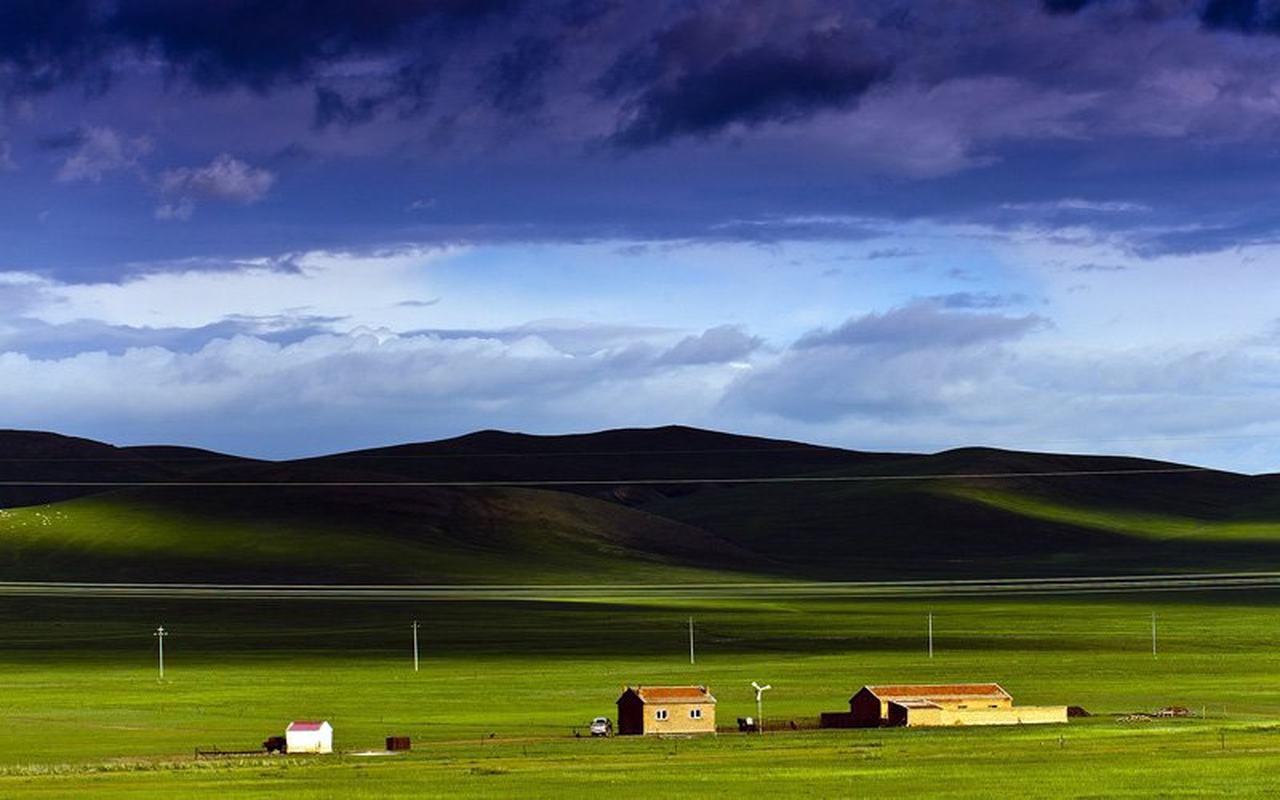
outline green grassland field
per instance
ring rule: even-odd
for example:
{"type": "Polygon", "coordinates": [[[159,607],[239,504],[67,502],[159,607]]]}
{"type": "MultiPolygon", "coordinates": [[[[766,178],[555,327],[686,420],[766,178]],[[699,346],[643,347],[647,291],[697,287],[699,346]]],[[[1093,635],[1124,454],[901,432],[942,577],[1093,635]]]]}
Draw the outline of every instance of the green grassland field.
{"type": "Polygon", "coordinates": [[[0,598],[0,797],[236,796],[390,797],[395,796],[561,797],[594,794],[614,797],[851,796],[895,793],[916,796],[1271,796],[1278,786],[1271,765],[1280,753],[1280,594],[1222,592],[946,600],[605,600],[504,603],[0,598]],[[840,710],[863,683],[997,680],[1022,704],[1078,704],[1096,715],[1064,726],[826,731],[806,729],[822,710],[840,710]],[[588,738],[585,725],[596,715],[616,716],[613,702],[625,684],[706,683],[717,697],[720,725],[754,713],[753,680],[771,683],[764,716],[784,730],[688,739],[588,738]],[[331,720],[338,755],[195,759],[195,749],[251,750],[296,717],[331,720]],[[1119,721],[1117,715],[1175,705],[1193,709],[1194,719],[1119,721]],[[412,736],[414,751],[396,756],[365,756],[389,735],[412,736]],[[158,680],[154,627],[166,626],[166,677],[158,680]],[[413,672],[410,623],[421,620],[421,670],[413,672]],[[695,619],[697,661],[688,663],[688,617],[695,619]],[[926,653],[926,618],[934,614],[935,656],[926,653]],[[1151,614],[1157,617],[1157,656],[1151,653],[1151,614]]]}

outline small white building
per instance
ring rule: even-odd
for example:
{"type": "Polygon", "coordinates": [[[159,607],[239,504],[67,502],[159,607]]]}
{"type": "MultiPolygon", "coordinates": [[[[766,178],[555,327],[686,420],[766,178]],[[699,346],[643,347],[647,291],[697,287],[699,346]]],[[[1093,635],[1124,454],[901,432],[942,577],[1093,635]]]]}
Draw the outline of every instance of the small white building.
{"type": "Polygon", "coordinates": [[[287,753],[332,753],[333,728],[328,721],[300,721],[292,721],[287,727],[285,733],[287,753]]]}

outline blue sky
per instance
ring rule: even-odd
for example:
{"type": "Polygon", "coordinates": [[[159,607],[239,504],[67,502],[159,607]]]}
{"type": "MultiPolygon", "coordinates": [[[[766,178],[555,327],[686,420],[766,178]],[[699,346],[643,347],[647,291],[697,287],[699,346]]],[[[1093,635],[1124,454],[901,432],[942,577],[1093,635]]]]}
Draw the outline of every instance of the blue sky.
{"type": "Polygon", "coordinates": [[[499,428],[549,433],[674,422],[872,449],[934,450],[964,444],[1141,454],[1249,471],[1275,471],[1280,457],[1280,271],[1280,215],[1273,200],[1280,159],[1280,5],[1266,0],[1026,0],[706,2],[375,0],[367,2],[76,0],[57,5],[19,0],[0,6],[0,426],[57,430],[121,443],[176,442],[277,457],[499,428]]]}

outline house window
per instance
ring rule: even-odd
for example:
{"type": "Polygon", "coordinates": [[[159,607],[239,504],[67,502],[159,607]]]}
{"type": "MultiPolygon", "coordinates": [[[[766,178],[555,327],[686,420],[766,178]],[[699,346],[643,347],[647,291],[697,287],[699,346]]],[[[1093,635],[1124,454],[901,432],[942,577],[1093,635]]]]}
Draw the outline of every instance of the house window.
{"type": "Polygon", "coordinates": [[[691,719],[701,719],[702,715],[702,710],[699,708],[694,708],[690,710],[689,715],[691,719]]]}
{"type": "Polygon", "coordinates": [[[655,712],[655,719],[659,721],[665,721],[668,717],[668,713],[667,709],[657,709],[655,712]]]}

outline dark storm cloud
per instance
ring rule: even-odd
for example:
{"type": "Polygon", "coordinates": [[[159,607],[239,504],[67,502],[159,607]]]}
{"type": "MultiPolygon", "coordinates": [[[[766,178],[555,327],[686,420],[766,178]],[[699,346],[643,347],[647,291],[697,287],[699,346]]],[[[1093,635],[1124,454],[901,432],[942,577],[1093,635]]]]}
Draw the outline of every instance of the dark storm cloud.
{"type": "Polygon", "coordinates": [[[385,85],[370,91],[359,90],[350,96],[331,86],[323,85],[315,87],[315,108],[314,127],[322,130],[334,124],[349,127],[370,123],[386,108],[395,106],[399,119],[406,119],[419,115],[429,106],[440,82],[441,64],[432,58],[427,57],[401,65],[386,81],[385,85]]]}
{"type": "Polygon", "coordinates": [[[299,80],[309,76],[319,67],[353,54],[381,53],[406,40],[426,26],[436,26],[446,31],[482,20],[489,15],[512,8],[515,0],[365,0],[357,5],[341,0],[226,0],[217,3],[164,0],[119,0],[117,9],[107,25],[108,34],[160,54],[171,68],[205,89],[241,85],[263,90],[279,80],[299,80]]]}
{"type": "Polygon", "coordinates": [[[489,96],[494,107],[509,114],[521,114],[533,111],[540,107],[544,100],[540,87],[544,74],[559,62],[555,43],[549,39],[533,37],[522,37],[510,49],[500,54],[488,64],[482,88],[489,96]]]}
{"type": "Polygon", "coordinates": [[[1225,29],[1249,33],[1262,32],[1275,33],[1280,32],[1280,8],[1275,3],[1257,0],[1207,0],[1201,12],[1200,18],[1205,26],[1212,29],[1225,29]]]}
{"type": "MultiPolygon", "coordinates": [[[[729,53],[710,64],[682,72],[674,80],[648,89],[629,104],[629,113],[609,140],[616,145],[631,148],[653,146],[681,136],[707,136],[736,123],[755,125],[771,121],[792,122],[808,118],[822,110],[848,108],[875,83],[884,80],[891,71],[889,64],[859,53],[855,44],[834,35],[812,37],[795,51],[767,44],[729,53]]],[[[610,91],[618,91],[627,82],[616,76],[609,84],[610,91]]],[[[641,77],[650,67],[640,65],[641,77]]]]}
{"type": "Polygon", "coordinates": [[[277,83],[305,80],[326,66],[348,57],[385,54],[400,48],[456,34],[519,5],[518,0],[366,0],[356,5],[342,0],[113,0],[69,0],[51,3],[40,0],[12,0],[0,5],[0,67],[7,67],[10,90],[43,91],[68,81],[108,73],[111,55],[125,51],[160,59],[171,73],[203,89],[217,90],[240,85],[264,91],[277,83]]]}
{"type": "Polygon", "coordinates": [[[315,126],[322,129],[336,122],[348,126],[371,121],[376,113],[384,104],[384,100],[381,96],[365,95],[350,101],[336,90],[326,87],[316,87],[315,126]]]}
{"type": "MultiPolygon", "coordinates": [[[[35,197],[92,129],[133,144],[114,170],[65,184],[117,193],[96,209],[63,209],[80,231],[99,225],[100,241],[120,243],[125,212],[151,215],[160,201],[188,222],[104,256],[117,262],[176,259],[197,252],[235,257],[317,248],[362,248],[407,241],[432,243],[698,239],[704,241],[859,240],[913,221],[1122,240],[1138,253],[1187,252],[1275,238],[1271,214],[1278,134],[1269,77],[1280,54],[1280,37],[1264,36],[1276,4],[1183,0],[1032,1],[944,0],[621,2],[602,0],[379,0],[358,4],[335,0],[70,0],[57,4],[18,0],[0,4],[0,95],[29,94],[0,114],[0,161],[11,197],[35,197]],[[216,237],[200,214],[159,195],[157,177],[182,165],[194,170],[224,153],[277,177],[269,198],[250,215],[222,215],[216,237]],[[427,215],[402,212],[425,194],[439,201],[427,215]],[[170,123],[142,110],[164,106],[170,123]],[[1230,206],[1239,219],[1218,218],[1230,206]]],[[[99,247],[54,252],[53,237],[20,223],[45,209],[23,210],[0,224],[0,251],[68,271],[105,258],[99,247]]],[[[897,247],[874,258],[929,248],[897,247]]]]}
{"type": "Polygon", "coordinates": [[[5,85],[9,92],[43,91],[83,74],[100,54],[101,41],[96,32],[101,21],[97,19],[96,4],[91,0],[68,0],[51,4],[42,0],[11,0],[0,5],[0,85],[5,85]]]}
{"type": "Polygon", "coordinates": [[[1060,13],[1067,14],[1076,13],[1092,2],[1092,0],[1043,0],[1043,5],[1045,9],[1051,13],[1060,13]]]}

